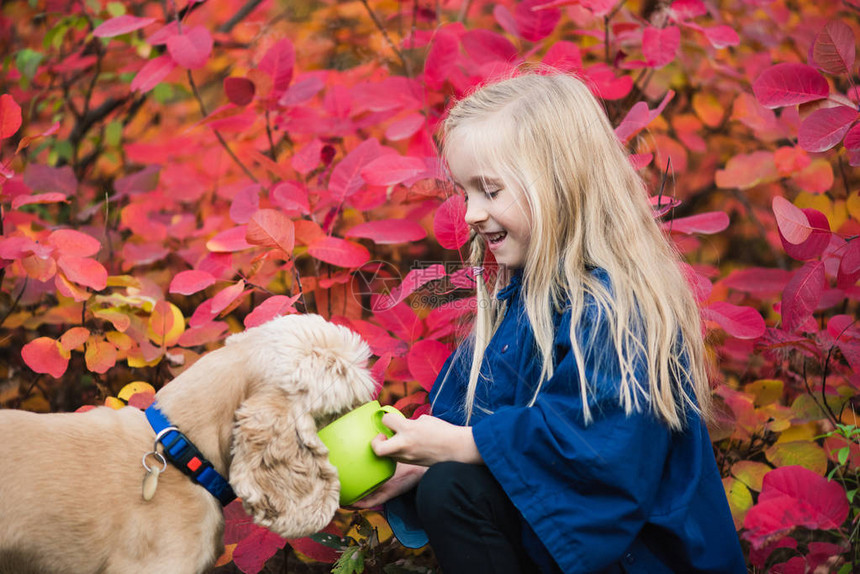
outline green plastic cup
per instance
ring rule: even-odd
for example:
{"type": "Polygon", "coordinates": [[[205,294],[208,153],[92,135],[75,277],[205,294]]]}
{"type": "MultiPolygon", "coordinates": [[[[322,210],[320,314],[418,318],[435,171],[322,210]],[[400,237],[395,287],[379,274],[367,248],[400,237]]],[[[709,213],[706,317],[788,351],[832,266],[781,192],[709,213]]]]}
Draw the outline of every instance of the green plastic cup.
{"type": "Polygon", "coordinates": [[[393,432],[381,422],[382,416],[388,412],[403,414],[392,406],[381,406],[378,401],[371,401],[349,412],[318,431],[318,435],[329,451],[329,461],[337,468],[340,485],[340,505],[348,505],[368,495],[394,475],[396,463],[392,458],[377,456],[371,448],[371,440],[380,433],[393,437],[393,432]]]}

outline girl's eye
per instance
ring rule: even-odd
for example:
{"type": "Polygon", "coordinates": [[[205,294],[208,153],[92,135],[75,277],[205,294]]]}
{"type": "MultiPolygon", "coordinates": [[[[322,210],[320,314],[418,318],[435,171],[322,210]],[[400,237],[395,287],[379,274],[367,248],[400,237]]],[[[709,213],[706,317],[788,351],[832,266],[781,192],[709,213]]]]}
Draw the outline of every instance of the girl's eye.
{"type": "Polygon", "coordinates": [[[492,199],[493,199],[498,195],[501,190],[499,189],[493,189],[491,190],[484,190],[484,193],[487,198],[492,199]]]}

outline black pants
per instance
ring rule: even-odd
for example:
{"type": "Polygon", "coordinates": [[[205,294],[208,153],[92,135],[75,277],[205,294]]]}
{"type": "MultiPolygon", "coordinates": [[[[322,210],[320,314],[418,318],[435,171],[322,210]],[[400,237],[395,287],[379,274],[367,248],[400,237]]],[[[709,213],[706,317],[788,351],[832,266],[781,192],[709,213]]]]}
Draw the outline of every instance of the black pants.
{"type": "Polygon", "coordinates": [[[522,518],[501,487],[485,466],[451,462],[443,462],[430,467],[419,483],[416,496],[417,512],[439,564],[445,574],[526,574],[540,571],[526,554],[522,541],[522,518]]]}

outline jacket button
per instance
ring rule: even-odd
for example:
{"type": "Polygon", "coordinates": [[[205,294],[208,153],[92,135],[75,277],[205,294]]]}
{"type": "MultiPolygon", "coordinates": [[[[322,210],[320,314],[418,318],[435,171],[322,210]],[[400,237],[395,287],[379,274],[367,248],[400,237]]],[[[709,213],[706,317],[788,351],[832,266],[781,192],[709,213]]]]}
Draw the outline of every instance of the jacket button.
{"type": "Polygon", "coordinates": [[[635,560],[633,555],[630,553],[626,553],[624,556],[624,560],[629,564],[633,564],[635,560]]]}
{"type": "Polygon", "coordinates": [[[509,346],[510,345],[506,344],[502,347],[501,352],[501,353],[505,353],[508,350],[509,346]]]}

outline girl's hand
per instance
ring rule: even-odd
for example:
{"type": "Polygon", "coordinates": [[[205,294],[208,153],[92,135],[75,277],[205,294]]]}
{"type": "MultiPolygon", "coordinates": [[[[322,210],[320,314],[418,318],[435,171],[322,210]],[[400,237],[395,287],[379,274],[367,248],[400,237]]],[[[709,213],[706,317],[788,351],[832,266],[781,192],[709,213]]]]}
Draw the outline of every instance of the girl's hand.
{"type": "Polygon", "coordinates": [[[397,463],[395,474],[379,488],[369,495],[360,500],[353,503],[350,507],[361,509],[371,508],[382,504],[410,490],[416,486],[427,469],[427,467],[420,466],[403,463],[397,463]]]}
{"type": "Polygon", "coordinates": [[[418,419],[410,420],[398,415],[389,413],[383,416],[382,422],[396,434],[388,439],[383,433],[372,439],[371,446],[377,455],[391,457],[398,461],[423,466],[428,466],[445,461],[455,461],[467,463],[482,464],[483,460],[475,444],[471,428],[454,425],[432,416],[422,415],[418,419]]]}

